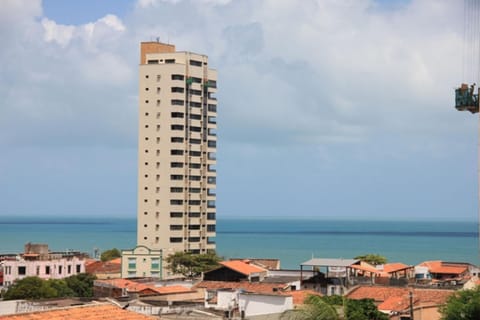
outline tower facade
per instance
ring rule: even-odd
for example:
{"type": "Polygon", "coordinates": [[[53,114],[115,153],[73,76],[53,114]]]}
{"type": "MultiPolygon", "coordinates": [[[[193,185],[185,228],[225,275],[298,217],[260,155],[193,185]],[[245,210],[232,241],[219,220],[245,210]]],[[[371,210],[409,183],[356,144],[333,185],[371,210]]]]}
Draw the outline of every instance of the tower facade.
{"type": "Polygon", "coordinates": [[[156,42],[143,42],[141,46],[141,57],[139,75],[139,120],[138,155],[138,182],[137,245],[166,252],[182,251],[196,253],[204,253],[215,248],[216,222],[216,167],[216,121],[217,101],[215,95],[217,88],[217,72],[208,67],[208,56],[189,52],[176,52],[175,46],[156,42]]]}

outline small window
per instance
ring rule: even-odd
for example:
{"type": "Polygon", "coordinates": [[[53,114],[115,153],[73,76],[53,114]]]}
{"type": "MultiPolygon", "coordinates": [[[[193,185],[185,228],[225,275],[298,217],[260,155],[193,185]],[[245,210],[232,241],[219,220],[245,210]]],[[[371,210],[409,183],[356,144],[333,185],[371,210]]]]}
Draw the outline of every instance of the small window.
{"type": "Polygon", "coordinates": [[[190,218],[199,218],[200,216],[200,212],[190,212],[189,215],[190,218]]]}
{"type": "Polygon", "coordinates": [[[170,212],[170,217],[173,218],[182,218],[183,216],[183,212],[170,212]]]}
{"type": "Polygon", "coordinates": [[[170,225],[170,230],[173,231],[179,231],[183,230],[183,225],[170,225]]]}
{"type": "Polygon", "coordinates": [[[172,106],[173,105],[183,106],[184,104],[184,100],[172,99],[171,102],[172,106]]]}
{"type": "Polygon", "coordinates": [[[26,266],[19,266],[18,269],[18,274],[21,275],[26,275],[26,266]]]}
{"type": "Polygon", "coordinates": [[[184,78],[184,75],[176,74],[172,74],[171,76],[171,80],[182,80],[183,82],[184,78]]]}
{"type": "Polygon", "coordinates": [[[183,162],[171,162],[171,168],[183,168],[184,166],[183,162]]]}
{"type": "Polygon", "coordinates": [[[149,60],[148,59],[147,64],[158,64],[159,62],[159,60],[149,60]]]}
{"type": "Polygon", "coordinates": [[[67,273],[70,274],[72,273],[72,267],[73,266],[69,265],[67,267],[67,273]]]}
{"type": "Polygon", "coordinates": [[[170,199],[170,204],[173,205],[183,205],[183,200],[179,199],[172,199],[171,201],[170,199]]]}
{"type": "Polygon", "coordinates": [[[175,63],[175,59],[165,59],[165,63],[167,64],[171,64],[175,63]]]}
{"type": "Polygon", "coordinates": [[[171,140],[172,143],[182,143],[184,142],[184,138],[182,137],[172,137],[171,140]]]}
{"type": "Polygon", "coordinates": [[[179,187],[171,187],[170,190],[171,193],[183,193],[183,188],[179,187]]]}
{"type": "Polygon", "coordinates": [[[180,243],[184,240],[180,237],[170,237],[170,242],[173,243],[180,243]]]}
{"type": "Polygon", "coordinates": [[[171,155],[183,155],[184,153],[184,151],[183,150],[173,149],[171,151],[171,155]]]}
{"type": "Polygon", "coordinates": [[[78,264],[76,266],[76,273],[81,273],[81,266],[82,265],[78,264]]]}
{"type": "Polygon", "coordinates": [[[49,275],[50,273],[50,266],[45,266],[45,274],[49,275]]]}
{"type": "Polygon", "coordinates": [[[202,66],[202,62],[197,60],[190,60],[190,65],[193,66],[197,66],[201,67],[202,66]]]}

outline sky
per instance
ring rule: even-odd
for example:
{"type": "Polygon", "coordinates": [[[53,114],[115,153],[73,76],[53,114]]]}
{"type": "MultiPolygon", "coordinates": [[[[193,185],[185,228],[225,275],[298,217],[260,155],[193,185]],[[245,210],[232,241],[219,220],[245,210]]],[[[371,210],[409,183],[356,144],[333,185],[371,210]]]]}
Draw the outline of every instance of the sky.
{"type": "Polygon", "coordinates": [[[478,119],[470,114],[454,109],[454,88],[465,80],[463,7],[458,1],[414,0],[305,0],[300,2],[291,0],[94,0],[72,1],[50,0],[1,0],[0,8],[0,216],[52,216],[119,217],[132,218],[136,217],[138,85],[139,42],[157,39],[174,44],[178,50],[208,54],[210,63],[219,73],[218,90],[217,217],[300,217],[362,219],[477,220],[477,173],[478,119]]]}

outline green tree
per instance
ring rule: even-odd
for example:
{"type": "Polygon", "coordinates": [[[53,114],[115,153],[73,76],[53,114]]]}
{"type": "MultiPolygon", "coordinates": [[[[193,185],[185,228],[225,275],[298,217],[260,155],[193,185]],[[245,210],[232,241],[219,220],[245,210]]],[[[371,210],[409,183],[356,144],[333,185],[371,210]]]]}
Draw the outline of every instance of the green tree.
{"type": "Polygon", "coordinates": [[[74,275],[64,279],[67,285],[73,292],[75,297],[93,297],[93,283],[96,278],[95,275],[85,273],[81,273],[76,275],[74,275]]]}
{"type": "Polygon", "coordinates": [[[387,263],[387,258],[381,255],[375,254],[364,254],[366,255],[361,255],[354,258],[355,259],[363,261],[373,265],[379,265],[387,263]]]}
{"type": "Polygon", "coordinates": [[[56,291],[56,297],[71,297],[75,296],[75,294],[73,290],[69,287],[64,279],[51,279],[47,281],[47,284],[56,291]]]}
{"type": "Polygon", "coordinates": [[[119,249],[115,248],[112,248],[112,249],[102,252],[101,257],[100,256],[102,262],[108,261],[121,257],[121,253],[119,249]]]}
{"type": "Polygon", "coordinates": [[[4,296],[4,300],[25,299],[33,299],[52,298],[57,297],[57,291],[50,286],[48,282],[37,277],[27,277],[22,279],[15,282],[8,290],[4,296]]]}
{"type": "Polygon", "coordinates": [[[379,311],[375,304],[373,299],[363,299],[359,300],[347,299],[345,302],[345,318],[348,320],[388,320],[389,318],[387,315],[379,311]]]}
{"type": "Polygon", "coordinates": [[[281,317],[282,320],[338,320],[339,317],[334,307],[325,301],[322,297],[314,295],[310,295],[304,300],[304,305],[300,308],[296,310],[291,310],[283,313],[281,317]]]}
{"type": "Polygon", "coordinates": [[[458,291],[454,294],[450,296],[446,303],[440,310],[443,320],[455,320],[459,319],[472,320],[476,320],[480,319],[480,286],[477,286],[475,289],[458,291]]]}
{"type": "Polygon", "coordinates": [[[210,270],[216,267],[221,259],[215,253],[197,254],[188,253],[180,252],[176,252],[176,253],[169,255],[166,259],[167,264],[166,268],[176,274],[181,274],[188,278],[193,278],[198,276],[202,273],[210,270]]]}

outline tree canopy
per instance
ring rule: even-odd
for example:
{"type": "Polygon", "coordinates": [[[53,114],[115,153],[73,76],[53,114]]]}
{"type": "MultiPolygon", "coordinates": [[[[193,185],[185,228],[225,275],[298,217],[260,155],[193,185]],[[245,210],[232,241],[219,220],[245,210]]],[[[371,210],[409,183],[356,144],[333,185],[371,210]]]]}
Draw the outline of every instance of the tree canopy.
{"type": "Polygon", "coordinates": [[[387,315],[379,311],[375,304],[373,299],[363,299],[359,300],[347,299],[345,303],[345,318],[355,320],[388,320],[389,318],[387,315]]]}
{"type": "Polygon", "coordinates": [[[188,278],[193,278],[198,276],[202,273],[210,270],[216,267],[221,259],[215,253],[197,254],[187,253],[181,252],[177,252],[172,254],[166,258],[167,265],[166,268],[176,274],[181,274],[188,278]]]}
{"type": "Polygon", "coordinates": [[[113,248],[102,252],[101,257],[100,257],[103,262],[107,261],[121,257],[121,253],[119,249],[115,248],[113,248]]]}
{"type": "Polygon", "coordinates": [[[384,256],[376,254],[367,254],[363,255],[360,255],[355,257],[354,259],[360,260],[368,263],[374,265],[379,265],[387,263],[388,259],[384,256]]]}
{"type": "Polygon", "coordinates": [[[93,281],[96,277],[93,275],[83,273],[63,279],[56,279],[44,280],[38,277],[28,277],[18,280],[8,289],[3,298],[6,300],[23,299],[41,299],[52,298],[75,297],[93,297],[93,281]]]}
{"type": "Polygon", "coordinates": [[[316,295],[310,295],[305,299],[304,304],[301,308],[294,310],[290,310],[283,313],[281,317],[282,320],[336,320],[340,319],[334,306],[325,301],[324,298],[316,295]]]}
{"type": "Polygon", "coordinates": [[[480,286],[478,286],[474,289],[457,291],[456,293],[449,297],[445,306],[443,306],[440,310],[443,320],[455,320],[459,319],[472,320],[476,320],[480,319],[480,286]]]}

